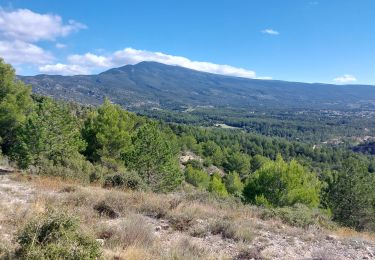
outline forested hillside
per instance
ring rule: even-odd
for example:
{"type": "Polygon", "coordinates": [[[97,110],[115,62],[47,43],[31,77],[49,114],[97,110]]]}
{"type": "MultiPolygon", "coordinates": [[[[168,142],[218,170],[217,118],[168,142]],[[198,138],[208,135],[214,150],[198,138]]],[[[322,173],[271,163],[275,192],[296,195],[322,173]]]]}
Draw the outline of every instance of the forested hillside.
{"type": "Polygon", "coordinates": [[[99,185],[106,188],[164,193],[188,188],[197,192],[203,192],[218,200],[231,199],[245,205],[254,205],[267,210],[268,214],[298,226],[304,226],[313,223],[329,227],[330,219],[341,225],[351,227],[358,230],[375,231],[375,159],[370,156],[355,153],[345,147],[335,146],[314,147],[310,144],[277,137],[265,136],[236,129],[215,128],[184,124],[168,123],[130,113],[107,99],[98,107],[89,106],[61,101],[31,93],[31,88],[15,78],[14,70],[1,60],[0,67],[0,133],[2,154],[16,163],[19,168],[32,175],[53,176],[67,180],[76,180],[82,183],[99,185]]]}

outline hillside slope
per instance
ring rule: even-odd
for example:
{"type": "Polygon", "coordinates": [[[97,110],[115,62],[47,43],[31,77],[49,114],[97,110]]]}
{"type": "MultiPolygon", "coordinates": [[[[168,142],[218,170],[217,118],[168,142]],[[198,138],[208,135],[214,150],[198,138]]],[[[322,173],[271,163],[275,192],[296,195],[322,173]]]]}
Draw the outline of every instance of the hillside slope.
{"type": "Polygon", "coordinates": [[[267,80],[248,79],[225,76],[196,71],[176,66],[171,66],[153,62],[142,62],[135,65],[128,65],[118,68],[111,69],[97,75],[88,75],[66,76],[53,75],[19,76],[21,80],[32,85],[34,92],[55,97],[61,99],[78,101],[83,103],[96,104],[101,103],[105,97],[128,108],[133,108],[141,106],[180,109],[190,106],[213,106],[243,108],[253,107],[282,108],[312,108],[317,109],[336,108],[375,108],[375,87],[364,85],[342,85],[314,84],[267,80]]]}
{"type": "Polygon", "coordinates": [[[41,218],[48,210],[55,209],[79,217],[82,230],[90,230],[102,247],[105,259],[341,259],[373,259],[375,255],[375,244],[369,235],[346,230],[329,231],[315,225],[304,228],[294,227],[275,219],[262,219],[261,209],[247,206],[230,205],[224,202],[206,201],[201,197],[180,193],[171,194],[135,193],[112,190],[63,182],[59,179],[35,177],[20,175],[0,175],[0,230],[2,234],[0,238],[0,260],[7,255],[11,257],[17,246],[15,242],[16,230],[37,217],[41,218]],[[106,211],[99,214],[97,205],[101,205],[106,211]],[[112,211],[117,213],[113,216],[105,213],[112,211]]]}

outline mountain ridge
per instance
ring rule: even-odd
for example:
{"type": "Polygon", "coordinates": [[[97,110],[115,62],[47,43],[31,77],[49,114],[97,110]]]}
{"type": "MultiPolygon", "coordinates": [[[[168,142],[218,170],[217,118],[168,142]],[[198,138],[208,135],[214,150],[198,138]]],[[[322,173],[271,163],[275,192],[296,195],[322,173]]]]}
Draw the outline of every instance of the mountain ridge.
{"type": "Polygon", "coordinates": [[[156,107],[174,109],[192,106],[206,106],[244,108],[254,107],[291,108],[341,109],[366,108],[375,108],[375,86],[369,85],[339,85],[320,83],[309,83],[274,80],[251,79],[210,73],[198,71],[178,66],[146,61],[133,65],[127,65],[107,70],[98,74],[68,76],[40,74],[35,76],[17,76],[25,82],[32,85],[35,93],[51,96],[59,99],[72,100],[84,103],[99,104],[107,97],[116,103],[128,108],[147,107],[156,107]]]}

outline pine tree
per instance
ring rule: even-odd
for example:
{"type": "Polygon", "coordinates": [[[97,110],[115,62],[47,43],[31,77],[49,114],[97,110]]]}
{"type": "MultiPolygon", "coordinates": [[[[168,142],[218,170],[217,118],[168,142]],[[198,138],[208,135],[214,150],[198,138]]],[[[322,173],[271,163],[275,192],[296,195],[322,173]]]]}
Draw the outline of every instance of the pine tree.
{"type": "Polygon", "coordinates": [[[116,170],[124,164],[124,159],[127,153],[128,153],[132,150],[131,137],[131,132],[134,128],[135,124],[135,116],[125,111],[118,106],[110,103],[110,100],[105,100],[104,104],[98,108],[98,110],[93,112],[86,121],[82,131],[82,135],[87,143],[87,147],[85,151],[85,154],[90,161],[96,162],[100,162],[105,165],[116,170]]]}
{"type": "Polygon", "coordinates": [[[236,172],[231,172],[226,176],[225,180],[225,184],[226,188],[229,193],[239,197],[241,196],[244,188],[244,184],[242,182],[238,173],[236,172]]]}
{"type": "Polygon", "coordinates": [[[0,136],[1,146],[4,153],[9,153],[10,149],[15,143],[16,134],[18,130],[26,120],[27,115],[32,111],[31,88],[26,86],[20,81],[16,79],[14,69],[0,58],[0,136]]]}
{"type": "Polygon", "coordinates": [[[375,176],[369,173],[365,164],[355,158],[349,158],[344,162],[343,169],[337,173],[333,181],[329,186],[329,204],[333,212],[334,221],[335,220],[344,225],[352,227],[361,230],[367,229],[370,230],[375,230],[375,176]]]}
{"type": "Polygon", "coordinates": [[[63,104],[57,103],[48,98],[44,98],[35,106],[35,110],[30,115],[22,128],[18,132],[16,146],[12,150],[12,154],[17,160],[19,165],[24,168],[31,164],[38,165],[42,159],[46,159],[51,161],[56,165],[61,165],[67,158],[71,158],[79,155],[79,152],[83,150],[85,146],[85,142],[81,138],[78,119],[72,115],[67,107],[63,104]]]}
{"type": "Polygon", "coordinates": [[[178,166],[177,156],[178,148],[177,143],[173,136],[168,135],[159,129],[157,123],[148,123],[139,128],[136,135],[132,137],[134,149],[130,154],[128,164],[129,168],[139,172],[139,173],[149,186],[155,191],[169,191],[174,189],[181,183],[183,176],[178,166]]]}

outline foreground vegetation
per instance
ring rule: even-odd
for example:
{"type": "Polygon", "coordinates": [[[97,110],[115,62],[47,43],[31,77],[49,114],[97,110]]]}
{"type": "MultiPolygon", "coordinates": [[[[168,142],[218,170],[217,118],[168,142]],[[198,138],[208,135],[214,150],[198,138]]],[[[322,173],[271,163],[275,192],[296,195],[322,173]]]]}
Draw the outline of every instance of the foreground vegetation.
{"type": "Polygon", "coordinates": [[[192,189],[187,184],[172,193],[167,194],[137,191],[122,191],[115,189],[105,189],[89,185],[83,186],[74,181],[65,181],[60,178],[24,174],[12,175],[8,184],[18,185],[9,191],[15,198],[14,202],[0,199],[0,203],[6,202],[0,210],[0,216],[3,220],[1,230],[3,235],[0,239],[0,259],[11,259],[15,256],[27,259],[92,259],[97,256],[107,259],[270,259],[360,259],[364,257],[372,257],[375,239],[373,235],[337,227],[320,212],[299,204],[292,207],[266,209],[243,204],[231,198],[218,198],[211,193],[192,189]],[[17,191],[21,186],[28,189],[27,194],[17,191]],[[20,202],[27,197],[29,202],[20,202]]]}

